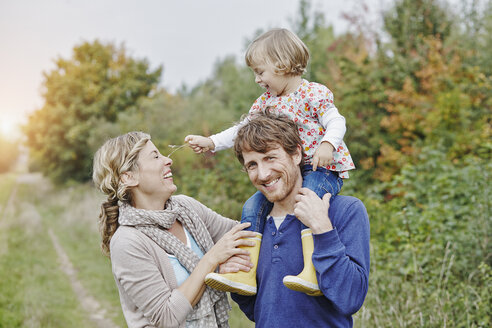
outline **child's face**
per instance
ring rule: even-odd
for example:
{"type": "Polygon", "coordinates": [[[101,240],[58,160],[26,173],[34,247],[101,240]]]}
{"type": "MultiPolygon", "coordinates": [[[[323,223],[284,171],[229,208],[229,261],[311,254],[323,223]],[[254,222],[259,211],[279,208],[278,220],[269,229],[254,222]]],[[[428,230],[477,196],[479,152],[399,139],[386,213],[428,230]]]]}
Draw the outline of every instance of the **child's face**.
{"type": "Polygon", "coordinates": [[[257,66],[253,68],[255,76],[255,82],[264,88],[274,96],[283,96],[289,93],[290,89],[289,90],[293,78],[291,75],[281,74],[277,74],[275,71],[275,67],[271,64],[265,63],[257,66]]]}

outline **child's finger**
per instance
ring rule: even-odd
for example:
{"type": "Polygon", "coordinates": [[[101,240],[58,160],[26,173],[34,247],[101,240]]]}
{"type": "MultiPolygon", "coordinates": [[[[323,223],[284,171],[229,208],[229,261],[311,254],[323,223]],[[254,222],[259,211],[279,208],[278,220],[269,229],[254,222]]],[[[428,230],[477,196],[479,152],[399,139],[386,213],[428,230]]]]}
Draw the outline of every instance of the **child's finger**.
{"type": "Polygon", "coordinates": [[[319,157],[315,155],[313,158],[312,164],[313,168],[313,171],[317,171],[316,170],[318,166],[319,161],[319,157]]]}

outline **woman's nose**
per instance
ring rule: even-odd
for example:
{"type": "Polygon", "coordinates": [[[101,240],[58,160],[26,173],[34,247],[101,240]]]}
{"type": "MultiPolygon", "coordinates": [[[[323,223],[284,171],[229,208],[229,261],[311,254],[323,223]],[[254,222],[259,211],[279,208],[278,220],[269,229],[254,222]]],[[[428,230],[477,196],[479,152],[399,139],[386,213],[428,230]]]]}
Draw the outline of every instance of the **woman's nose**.
{"type": "Polygon", "coordinates": [[[255,75],[255,83],[260,83],[261,81],[261,77],[260,79],[259,75],[255,75]]]}
{"type": "Polygon", "coordinates": [[[163,156],[165,163],[165,165],[170,166],[171,166],[173,162],[171,158],[164,156],[163,156]]]}

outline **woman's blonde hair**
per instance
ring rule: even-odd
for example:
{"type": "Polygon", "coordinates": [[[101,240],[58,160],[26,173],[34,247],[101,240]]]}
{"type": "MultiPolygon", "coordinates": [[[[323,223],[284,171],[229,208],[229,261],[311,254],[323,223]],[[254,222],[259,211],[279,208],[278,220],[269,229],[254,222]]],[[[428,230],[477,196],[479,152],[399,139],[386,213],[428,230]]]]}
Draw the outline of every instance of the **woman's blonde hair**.
{"type": "Polygon", "coordinates": [[[107,197],[107,201],[103,202],[101,208],[101,213],[99,217],[99,228],[102,239],[101,245],[104,255],[110,255],[109,244],[112,237],[119,225],[118,220],[119,210],[118,201],[127,202],[131,202],[131,193],[128,187],[122,182],[121,177],[123,173],[130,171],[136,171],[138,167],[137,163],[138,155],[140,151],[150,139],[150,135],[142,132],[130,132],[106,141],[94,155],[93,170],[93,179],[95,186],[103,192],[107,197]]]}
{"type": "Polygon", "coordinates": [[[259,36],[249,45],[245,55],[246,64],[253,69],[258,66],[264,64],[272,64],[275,68],[275,73],[280,74],[302,75],[306,70],[310,56],[308,48],[297,35],[286,29],[273,29],[259,36]]]}

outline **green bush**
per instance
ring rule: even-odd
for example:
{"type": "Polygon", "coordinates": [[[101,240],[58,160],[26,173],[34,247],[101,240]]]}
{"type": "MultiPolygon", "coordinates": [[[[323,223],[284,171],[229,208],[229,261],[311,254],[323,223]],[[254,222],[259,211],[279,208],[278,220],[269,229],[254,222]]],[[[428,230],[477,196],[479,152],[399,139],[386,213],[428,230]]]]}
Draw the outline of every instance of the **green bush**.
{"type": "Polygon", "coordinates": [[[447,325],[455,327],[484,327],[490,324],[490,302],[492,293],[491,274],[491,247],[489,241],[491,229],[491,210],[492,200],[489,194],[489,185],[492,169],[490,161],[471,156],[464,158],[461,163],[455,164],[447,160],[443,152],[433,149],[423,149],[417,165],[408,165],[402,168],[401,174],[393,178],[388,187],[393,198],[386,202],[370,194],[363,197],[371,220],[371,263],[370,286],[364,310],[364,316],[360,315],[359,321],[372,325],[392,327],[397,323],[403,327],[423,326],[428,327],[441,327],[447,325]]]}

